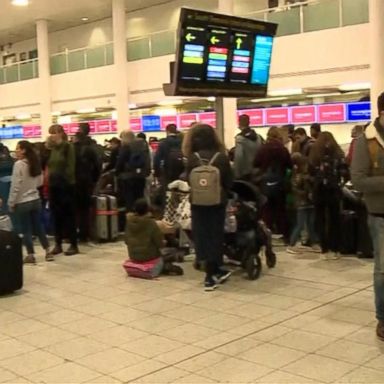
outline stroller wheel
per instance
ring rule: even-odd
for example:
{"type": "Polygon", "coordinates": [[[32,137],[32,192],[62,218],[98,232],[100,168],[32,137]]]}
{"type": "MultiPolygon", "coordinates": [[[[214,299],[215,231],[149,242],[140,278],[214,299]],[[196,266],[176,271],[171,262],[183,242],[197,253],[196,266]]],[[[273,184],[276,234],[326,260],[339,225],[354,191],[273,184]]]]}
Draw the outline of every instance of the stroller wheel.
{"type": "Polygon", "coordinates": [[[270,268],[274,268],[276,265],[276,254],[273,252],[268,253],[267,251],[266,256],[266,262],[268,267],[270,268]]]}
{"type": "Polygon", "coordinates": [[[246,271],[250,280],[256,280],[260,276],[262,268],[262,264],[260,256],[257,254],[250,254],[246,261],[246,271]]]}
{"type": "Polygon", "coordinates": [[[262,266],[261,259],[259,255],[254,254],[250,254],[246,262],[246,269],[248,276],[249,280],[255,280],[259,278],[261,272],[262,266]]]}

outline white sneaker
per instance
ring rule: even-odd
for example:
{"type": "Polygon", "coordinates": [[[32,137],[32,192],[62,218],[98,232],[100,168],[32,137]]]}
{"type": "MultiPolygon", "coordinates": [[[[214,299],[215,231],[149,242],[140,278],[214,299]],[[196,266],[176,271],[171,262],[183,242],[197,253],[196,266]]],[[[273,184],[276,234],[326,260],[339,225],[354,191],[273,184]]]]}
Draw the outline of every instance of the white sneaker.
{"type": "Polygon", "coordinates": [[[336,252],[327,252],[329,253],[324,253],[323,255],[323,259],[326,261],[330,261],[339,260],[341,256],[336,252]]]}
{"type": "Polygon", "coordinates": [[[290,246],[292,247],[288,247],[286,250],[287,253],[294,254],[300,254],[302,253],[298,247],[294,246],[290,246]]]}
{"type": "Polygon", "coordinates": [[[310,251],[316,253],[321,253],[321,247],[319,245],[315,245],[311,247],[310,246],[310,251]]]}
{"type": "Polygon", "coordinates": [[[300,244],[296,246],[298,247],[297,248],[301,250],[310,251],[311,247],[306,245],[300,244]]]}

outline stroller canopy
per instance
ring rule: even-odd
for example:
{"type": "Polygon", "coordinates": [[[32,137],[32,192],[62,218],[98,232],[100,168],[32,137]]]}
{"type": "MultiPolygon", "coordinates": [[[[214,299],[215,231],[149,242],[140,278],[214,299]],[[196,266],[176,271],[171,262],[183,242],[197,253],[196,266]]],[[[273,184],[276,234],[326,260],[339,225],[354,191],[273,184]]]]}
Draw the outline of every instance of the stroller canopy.
{"type": "Polygon", "coordinates": [[[236,180],[233,184],[231,191],[236,194],[238,198],[244,201],[255,202],[258,207],[264,206],[266,199],[257,187],[251,183],[240,180],[236,180]]]}

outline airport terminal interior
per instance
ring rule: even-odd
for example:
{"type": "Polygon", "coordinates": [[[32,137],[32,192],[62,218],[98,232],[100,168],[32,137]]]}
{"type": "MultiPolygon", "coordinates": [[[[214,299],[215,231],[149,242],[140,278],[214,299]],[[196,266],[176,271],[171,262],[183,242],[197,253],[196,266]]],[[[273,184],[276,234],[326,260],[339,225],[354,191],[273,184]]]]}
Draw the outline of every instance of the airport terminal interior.
{"type": "Polygon", "coordinates": [[[384,91],[383,0],[0,0],[0,383],[104,383],[286,383],[384,383],[384,91]]]}

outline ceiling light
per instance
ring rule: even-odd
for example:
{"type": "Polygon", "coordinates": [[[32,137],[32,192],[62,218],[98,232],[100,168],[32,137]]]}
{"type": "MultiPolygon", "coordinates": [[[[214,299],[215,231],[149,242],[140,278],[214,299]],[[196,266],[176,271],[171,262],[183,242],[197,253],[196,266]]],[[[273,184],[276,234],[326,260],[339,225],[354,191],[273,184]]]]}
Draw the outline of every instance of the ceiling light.
{"type": "Polygon", "coordinates": [[[29,120],[31,118],[31,114],[27,113],[22,113],[18,114],[15,116],[17,120],[29,120]]]}
{"type": "Polygon", "coordinates": [[[133,103],[131,103],[128,105],[129,109],[136,109],[138,107],[137,104],[133,103]]]}
{"type": "Polygon", "coordinates": [[[157,108],[153,111],[154,115],[165,116],[172,116],[177,115],[177,110],[174,108],[157,108]]]}
{"type": "Polygon", "coordinates": [[[12,0],[11,3],[12,5],[17,6],[28,6],[29,4],[29,0],[12,0]]]}
{"type": "Polygon", "coordinates": [[[281,89],[270,91],[268,92],[268,96],[288,96],[297,95],[301,95],[303,92],[302,88],[293,88],[289,89],[281,89]]]}
{"type": "Polygon", "coordinates": [[[72,122],[72,120],[71,116],[62,116],[58,117],[58,121],[57,119],[58,124],[68,124],[72,122]]]}
{"type": "Polygon", "coordinates": [[[80,109],[76,111],[77,113],[82,114],[92,113],[96,112],[96,109],[94,108],[83,108],[85,109],[80,109]]]}
{"type": "Polygon", "coordinates": [[[362,90],[366,90],[370,89],[371,85],[369,82],[362,82],[360,83],[348,83],[342,84],[339,88],[340,91],[351,91],[362,90]]]}
{"type": "Polygon", "coordinates": [[[325,93],[321,94],[321,93],[314,94],[310,94],[305,97],[310,98],[327,97],[336,96],[340,96],[340,93],[336,92],[331,92],[333,93],[325,93]]]}
{"type": "Polygon", "coordinates": [[[183,101],[179,99],[167,99],[169,100],[164,100],[158,103],[159,106],[168,106],[179,105],[183,104],[183,101]]]}
{"type": "Polygon", "coordinates": [[[215,102],[216,98],[217,97],[209,97],[206,99],[210,102],[215,102]]]}
{"type": "Polygon", "coordinates": [[[251,100],[251,102],[256,103],[262,102],[277,101],[285,100],[288,98],[286,97],[273,97],[269,98],[255,99],[251,100]]]}
{"type": "Polygon", "coordinates": [[[61,116],[61,112],[59,111],[55,111],[50,114],[53,116],[61,116]]]}
{"type": "Polygon", "coordinates": [[[89,18],[87,17],[82,17],[81,20],[82,21],[84,22],[89,21],[89,18]]]}

